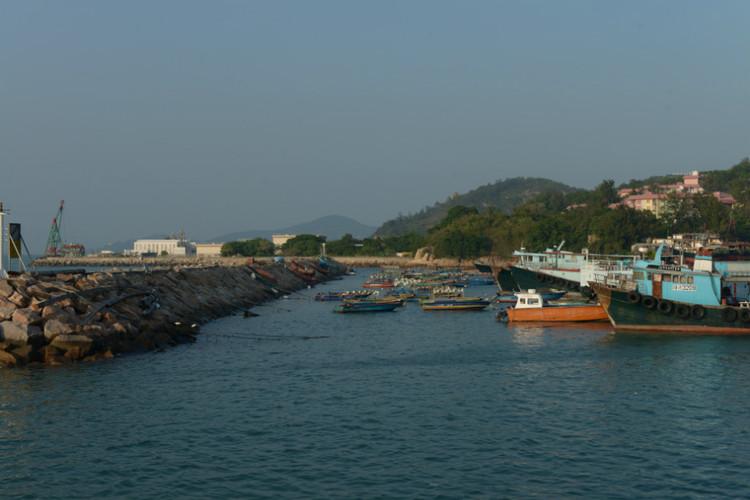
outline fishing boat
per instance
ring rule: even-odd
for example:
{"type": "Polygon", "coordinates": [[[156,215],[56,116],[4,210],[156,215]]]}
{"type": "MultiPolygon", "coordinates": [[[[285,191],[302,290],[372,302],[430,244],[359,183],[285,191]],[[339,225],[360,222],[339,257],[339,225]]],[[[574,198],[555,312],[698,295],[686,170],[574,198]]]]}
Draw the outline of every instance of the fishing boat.
{"type": "MultiPolygon", "coordinates": [[[[567,292],[563,291],[558,291],[556,292],[546,292],[540,293],[544,302],[546,302],[558,300],[565,296],[567,292]]],[[[513,294],[501,294],[497,295],[495,302],[500,303],[510,303],[514,304],[518,302],[518,292],[513,294]]]]}
{"type": "Polygon", "coordinates": [[[329,271],[321,265],[314,262],[314,261],[309,263],[310,267],[311,267],[316,271],[323,275],[328,275],[329,271]]]}
{"type": "Polygon", "coordinates": [[[665,253],[664,244],[659,247],[653,260],[641,260],[633,266],[633,279],[619,286],[591,284],[616,331],[681,332],[708,334],[750,334],[750,244],[738,243],[702,247],[687,262],[682,255],[670,255],[665,253]]]}
{"type": "Polygon", "coordinates": [[[509,267],[512,277],[519,289],[534,289],[542,291],[557,290],[565,290],[573,292],[580,292],[583,296],[593,297],[589,284],[590,281],[612,284],[625,279],[629,279],[632,274],[631,266],[636,260],[636,256],[620,255],[607,255],[591,254],[585,248],[581,253],[562,251],[564,241],[555,247],[541,252],[528,252],[523,248],[519,251],[514,251],[515,263],[509,267]]]}
{"type": "Polygon", "coordinates": [[[468,285],[473,286],[494,285],[496,281],[492,274],[483,273],[481,274],[467,274],[468,280],[468,285]]]}
{"type": "Polygon", "coordinates": [[[470,310],[480,310],[485,308],[491,303],[488,299],[477,297],[465,297],[457,296],[455,297],[438,297],[420,300],[421,307],[426,311],[454,311],[459,310],[463,311],[470,310]]]}
{"type": "Polygon", "coordinates": [[[373,292],[369,291],[345,291],[343,292],[321,292],[314,295],[314,300],[319,301],[333,301],[354,300],[369,298],[373,292]]]}
{"type": "Polygon", "coordinates": [[[518,293],[518,298],[515,305],[497,313],[498,320],[506,319],[510,322],[574,322],[607,321],[608,317],[602,306],[596,303],[575,303],[553,304],[545,303],[540,293],[532,289],[525,293],[518,293]]]}
{"type": "Polygon", "coordinates": [[[315,277],[315,272],[309,269],[300,263],[294,260],[291,260],[286,264],[287,268],[291,271],[296,275],[304,280],[310,282],[314,282],[318,280],[315,277]]]}
{"type": "Polygon", "coordinates": [[[368,312],[375,312],[392,311],[403,304],[403,300],[379,299],[365,299],[363,300],[347,300],[343,303],[334,307],[331,311],[341,313],[368,312]]]}

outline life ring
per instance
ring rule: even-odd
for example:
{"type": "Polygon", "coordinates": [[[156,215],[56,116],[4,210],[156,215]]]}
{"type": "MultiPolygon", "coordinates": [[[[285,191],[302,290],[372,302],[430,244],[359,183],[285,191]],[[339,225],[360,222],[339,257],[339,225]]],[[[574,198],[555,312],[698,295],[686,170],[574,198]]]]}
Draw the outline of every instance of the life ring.
{"type": "Polygon", "coordinates": [[[721,310],[722,319],[723,319],[728,322],[732,322],[736,320],[737,318],[737,310],[731,307],[726,307],[721,310]]]}
{"type": "Polygon", "coordinates": [[[658,301],[657,310],[661,313],[665,315],[668,315],[672,313],[674,306],[672,302],[668,300],[663,299],[658,301]]]}
{"type": "Polygon", "coordinates": [[[686,304],[681,303],[675,305],[675,315],[679,318],[684,319],[688,317],[691,313],[691,308],[690,306],[686,304]]]}
{"type": "Polygon", "coordinates": [[[652,296],[644,296],[641,301],[643,306],[647,309],[653,309],[657,304],[657,299],[652,296]]]}
{"type": "Polygon", "coordinates": [[[699,320],[701,319],[705,316],[706,312],[705,308],[701,305],[693,305],[690,309],[690,314],[692,319],[699,320]]]}
{"type": "Polygon", "coordinates": [[[544,282],[545,278],[545,276],[544,275],[540,273],[536,273],[535,276],[536,281],[540,282],[544,282]]]}
{"type": "Polygon", "coordinates": [[[627,299],[629,303],[633,304],[637,304],[641,301],[641,296],[639,292],[635,291],[629,291],[627,295],[627,299]]]}
{"type": "Polygon", "coordinates": [[[741,322],[747,323],[750,322],[750,308],[741,308],[738,313],[738,316],[741,322]]]}

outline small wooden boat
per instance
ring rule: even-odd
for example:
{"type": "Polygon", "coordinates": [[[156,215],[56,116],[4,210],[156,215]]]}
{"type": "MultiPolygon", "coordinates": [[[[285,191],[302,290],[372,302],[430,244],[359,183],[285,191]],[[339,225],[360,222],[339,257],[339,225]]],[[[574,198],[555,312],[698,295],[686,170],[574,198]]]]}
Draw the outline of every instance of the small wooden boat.
{"type": "Polygon", "coordinates": [[[293,260],[287,263],[287,268],[291,271],[296,275],[306,281],[313,282],[317,281],[314,275],[316,273],[312,270],[308,269],[297,261],[293,260]]]}
{"type": "Polygon", "coordinates": [[[366,282],[362,285],[363,287],[372,288],[390,288],[394,286],[393,282],[389,281],[369,281],[371,282],[366,282]]]}
{"type": "Polygon", "coordinates": [[[518,293],[517,304],[499,312],[497,318],[499,320],[506,319],[510,322],[572,322],[607,321],[608,317],[604,309],[597,303],[579,303],[549,304],[544,302],[541,294],[532,289],[525,293],[518,293]]]}
{"type": "Polygon", "coordinates": [[[332,310],[333,312],[342,313],[367,312],[375,312],[392,311],[404,303],[402,300],[385,299],[365,299],[363,300],[345,300],[344,303],[336,306],[332,310]]]}
{"type": "Polygon", "coordinates": [[[248,266],[249,270],[254,273],[257,279],[262,282],[270,286],[273,286],[279,282],[275,277],[268,273],[262,270],[249,265],[248,266]]]}
{"type": "Polygon", "coordinates": [[[373,292],[367,291],[348,291],[346,292],[322,292],[318,293],[314,296],[314,300],[319,301],[333,301],[354,300],[363,299],[367,298],[371,296],[373,292]]]}
{"type": "Polygon", "coordinates": [[[328,270],[323,268],[323,266],[319,265],[314,262],[310,262],[309,265],[316,271],[323,275],[328,275],[329,271],[328,270]]]}
{"type": "Polygon", "coordinates": [[[479,297],[436,297],[434,298],[420,300],[420,304],[425,311],[442,311],[449,310],[454,311],[459,310],[463,311],[468,310],[480,310],[485,308],[490,304],[490,300],[479,297]]]}

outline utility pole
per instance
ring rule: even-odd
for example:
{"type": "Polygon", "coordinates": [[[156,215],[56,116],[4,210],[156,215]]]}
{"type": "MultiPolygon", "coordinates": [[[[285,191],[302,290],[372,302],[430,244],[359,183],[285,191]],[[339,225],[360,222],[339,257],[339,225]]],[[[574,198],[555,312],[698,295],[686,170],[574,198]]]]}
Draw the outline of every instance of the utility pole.
{"type": "Polygon", "coordinates": [[[0,278],[7,279],[8,277],[7,273],[4,267],[4,258],[6,246],[7,236],[7,232],[4,218],[7,213],[3,206],[3,202],[0,202],[0,278]]]}

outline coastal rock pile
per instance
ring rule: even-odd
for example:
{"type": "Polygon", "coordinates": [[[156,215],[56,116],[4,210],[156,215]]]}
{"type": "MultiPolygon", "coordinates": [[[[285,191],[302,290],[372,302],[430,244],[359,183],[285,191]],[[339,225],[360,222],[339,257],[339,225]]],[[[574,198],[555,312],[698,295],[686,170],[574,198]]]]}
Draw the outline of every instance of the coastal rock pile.
{"type": "MultiPolygon", "coordinates": [[[[302,278],[279,262],[263,266],[264,277],[248,265],[187,267],[179,266],[151,271],[147,269],[68,274],[38,275],[23,274],[0,280],[0,367],[32,363],[59,364],[110,358],[119,353],[144,352],[194,340],[200,324],[239,311],[245,310],[280,296],[309,286],[312,281],[302,278]]],[[[316,272],[315,279],[323,281],[331,276],[316,272]]]]}

